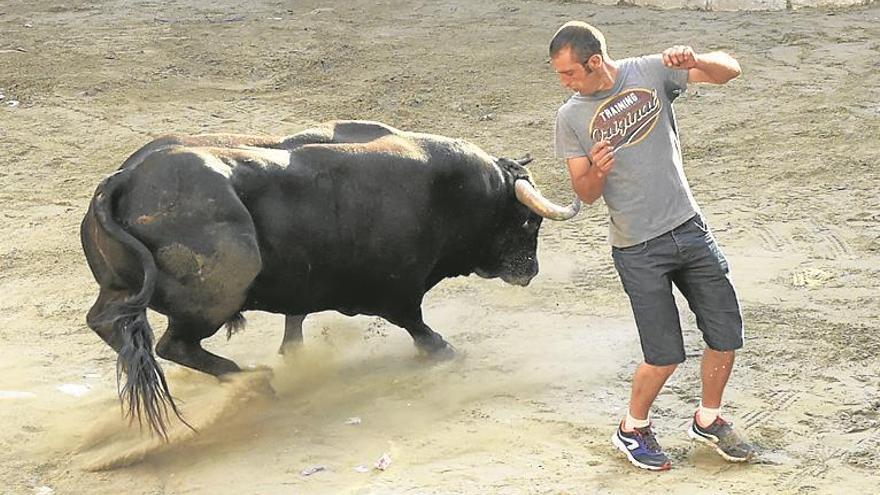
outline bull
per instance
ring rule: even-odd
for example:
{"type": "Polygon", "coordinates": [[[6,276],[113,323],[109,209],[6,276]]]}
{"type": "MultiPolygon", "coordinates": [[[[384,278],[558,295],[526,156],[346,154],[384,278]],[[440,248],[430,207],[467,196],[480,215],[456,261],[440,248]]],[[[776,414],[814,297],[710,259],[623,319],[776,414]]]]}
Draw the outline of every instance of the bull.
{"type": "Polygon", "coordinates": [[[87,315],[87,323],[118,355],[119,394],[127,415],[165,438],[169,409],[182,420],[153,351],[153,333],[146,316],[147,307],[167,316],[169,326],[154,348],[157,356],[215,376],[240,371],[235,362],[204,350],[200,343],[225,325],[230,333],[243,323],[242,311],[258,310],[287,315],[282,348],[302,341],[302,323],[306,314],[327,310],[380,317],[408,331],[420,353],[443,359],[454,355],[452,347],[423,321],[421,306],[425,293],[445,278],[472,274],[525,287],[538,272],[537,235],[543,218],[566,220],[577,214],[580,204],[576,197],[570,206],[558,206],[538,193],[525,167],[529,159],[494,158],[470,142],[434,135],[402,131],[380,123],[361,121],[333,121],[284,138],[225,134],[161,137],[139,149],[98,185],[80,228],[86,260],[101,290],[87,315]]]}

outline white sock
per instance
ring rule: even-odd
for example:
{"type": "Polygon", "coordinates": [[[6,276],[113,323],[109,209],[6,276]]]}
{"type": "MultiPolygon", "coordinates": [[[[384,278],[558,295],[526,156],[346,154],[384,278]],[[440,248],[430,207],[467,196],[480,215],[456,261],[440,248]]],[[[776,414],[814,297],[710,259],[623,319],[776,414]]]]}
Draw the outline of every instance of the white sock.
{"type": "Polygon", "coordinates": [[[648,418],[644,419],[638,419],[632,416],[628,410],[623,426],[623,430],[628,432],[633,431],[634,428],[642,428],[646,427],[650,425],[650,421],[648,418]]]}
{"type": "Polygon", "coordinates": [[[720,408],[707,408],[703,406],[701,401],[700,406],[697,411],[697,420],[698,424],[702,427],[706,427],[712,424],[719,415],[720,413],[720,408]]]}

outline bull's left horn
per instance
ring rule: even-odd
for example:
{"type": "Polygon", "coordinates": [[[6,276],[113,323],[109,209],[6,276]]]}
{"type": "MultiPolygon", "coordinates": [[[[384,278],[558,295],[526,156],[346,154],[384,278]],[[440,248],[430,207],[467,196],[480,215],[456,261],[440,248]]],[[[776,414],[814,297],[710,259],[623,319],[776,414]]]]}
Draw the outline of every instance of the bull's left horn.
{"type": "Polygon", "coordinates": [[[548,219],[561,221],[570,219],[579,213],[581,205],[580,199],[576,196],[570,205],[565,207],[557,205],[546,198],[527,180],[523,179],[519,179],[515,181],[515,190],[517,199],[535,213],[543,217],[548,219]]]}
{"type": "Polygon", "coordinates": [[[524,157],[514,160],[516,162],[521,166],[525,166],[532,162],[533,160],[532,156],[530,154],[526,154],[524,157]]]}

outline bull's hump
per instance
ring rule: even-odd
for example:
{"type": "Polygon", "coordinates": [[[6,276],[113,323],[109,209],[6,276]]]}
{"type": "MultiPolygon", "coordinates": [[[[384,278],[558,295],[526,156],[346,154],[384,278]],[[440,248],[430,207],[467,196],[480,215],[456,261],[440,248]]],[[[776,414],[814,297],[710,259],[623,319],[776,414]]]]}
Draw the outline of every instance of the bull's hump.
{"type": "Polygon", "coordinates": [[[201,148],[201,151],[205,152],[213,156],[230,165],[242,163],[255,163],[261,166],[268,166],[287,167],[290,161],[290,151],[286,150],[245,146],[230,148],[201,148]]]}
{"type": "Polygon", "coordinates": [[[392,135],[386,135],[367,142],[345,143],[330,143],[307,145],[303,147],[304,150],[317,148],[337,153],[351,155],[389,155],[419,161],[427,161],[428,157],[425,149],[416,142],[404,136],[392,135]]]}
{"type": "Polygon", "coordinates": [[[403,135],[402,131],[382,123],[373,121],[363,121],[340,120],[329,122],[325,124],[332,135],[332,141],[339,143],[363,143],[373,141],[386,136],[393,135],[403,135]]]}
{"type": "Polygon", "coordinates": [[[183,135],[176,135],[172,134],[163,136],[157,141],[162,140],[170,141],[180,145],[194,147],[216,147],[223,148],[246,147],[259,147],[263,148],[276,147],[283,141],[283,138],[276,136],[221,133],[213,133],[213,134],[183,135]]]}

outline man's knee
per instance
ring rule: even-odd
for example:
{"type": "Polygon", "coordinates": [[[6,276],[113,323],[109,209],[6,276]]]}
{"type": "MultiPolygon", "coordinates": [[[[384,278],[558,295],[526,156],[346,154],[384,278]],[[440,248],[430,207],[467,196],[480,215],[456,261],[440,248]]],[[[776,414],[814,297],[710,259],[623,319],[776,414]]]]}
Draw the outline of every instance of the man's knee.
{"type": "Polygon", "coordinates": [[[673,374],[677,367],[681,363],[677,362],[669,364],[653,364],[646,361],[642,366],[644,371],[659,377],[668,377],[673,374]]]}
{"type": "Polygon", "coordinates": [[[706,344],[708,349],[718,352],[731,352],[742,348],[744,344],[744,331],[740,320],[739,325],[728,325],[726,329],[712,330],[703,330],[703,339],[706,344]]]}

